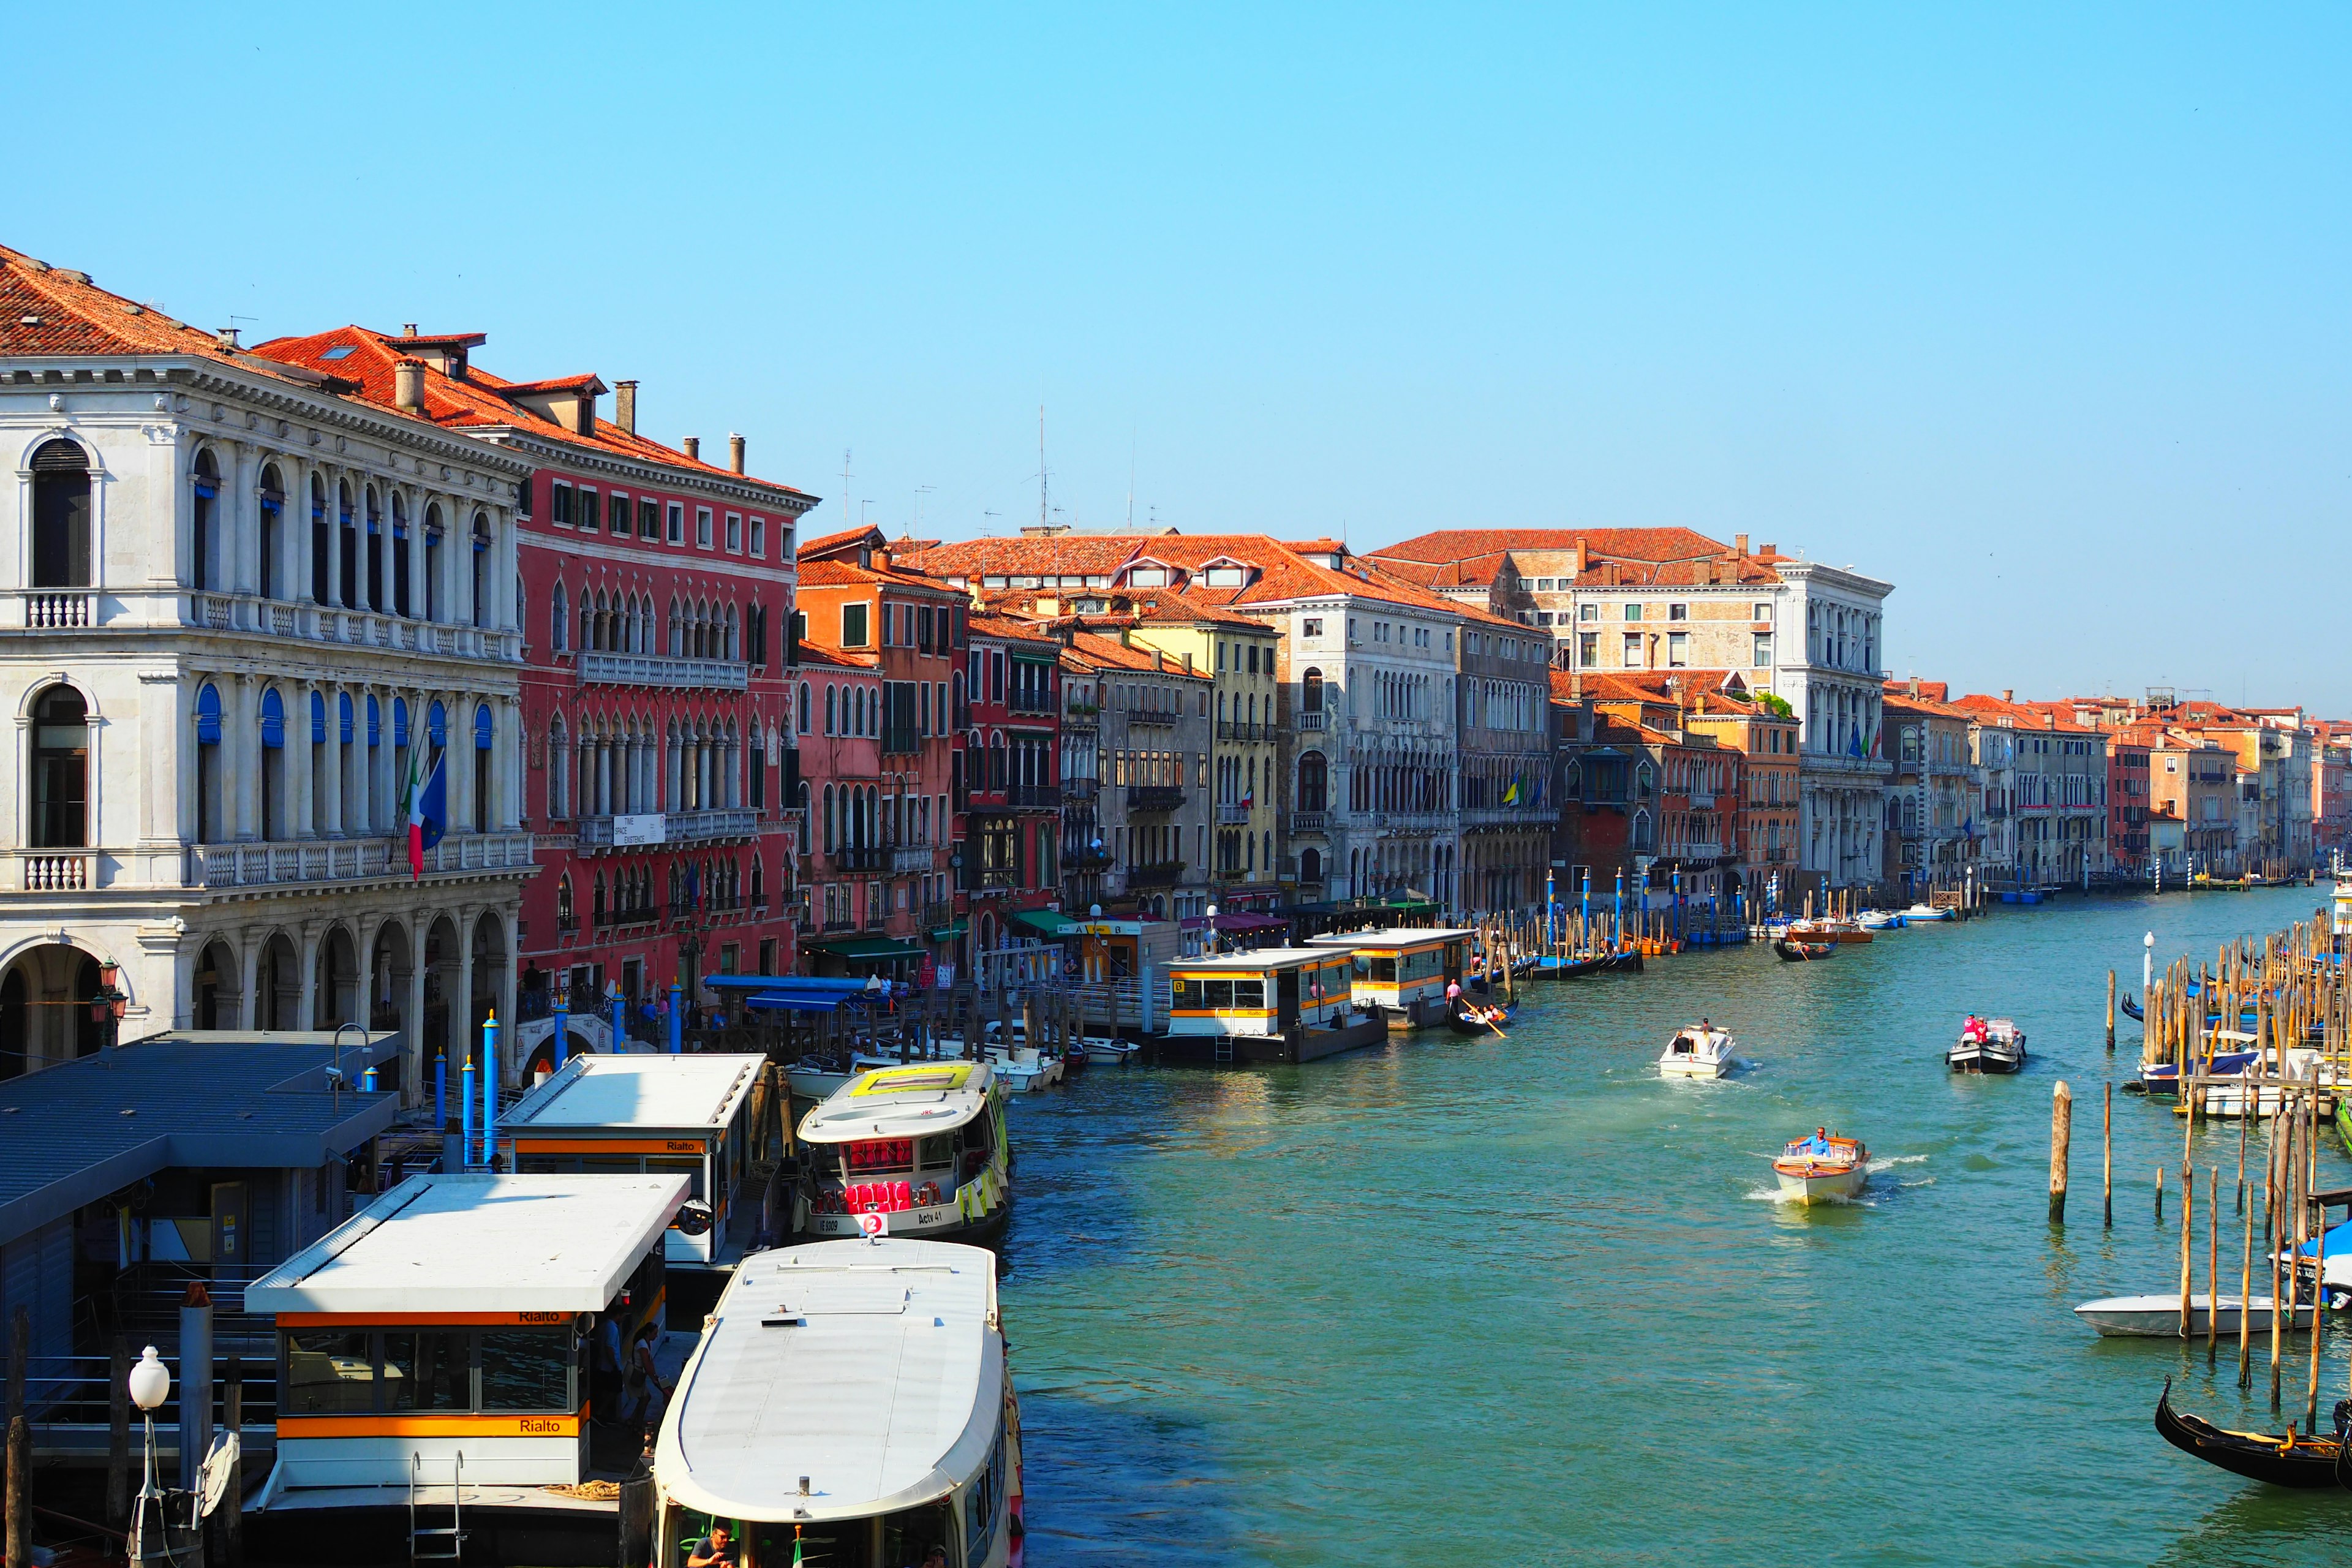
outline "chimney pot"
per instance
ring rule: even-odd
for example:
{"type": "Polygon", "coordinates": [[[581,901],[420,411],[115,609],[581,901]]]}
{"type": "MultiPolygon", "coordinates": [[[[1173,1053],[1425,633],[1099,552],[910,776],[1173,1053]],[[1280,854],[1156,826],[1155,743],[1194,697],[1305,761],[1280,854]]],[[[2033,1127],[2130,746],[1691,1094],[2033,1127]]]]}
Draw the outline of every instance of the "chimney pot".
{"type": "Polygon", "coordinates": [[[1768,556],[1777,554],[1777,546],[1773,543],[1768,542],[1762,545],[1761,553],[1768,556]]]}
{"type": "Polygon", "coordinates": [[[691,460],[699,460],[699,437],[690,436],[684,438],[682,443],[685,455],[691,460]]]}
{"type": "Polygon", "coordinates": [[[424,384],[425,366],[422,361],[415,358],[404,358],[396,362],[394,368],[394,405],[404,413],[421,416],[424,412],[424,384]]]}
{"type": "Polygon", "coordinates": [[[419,335],[418,323],[413,322],[407,322],[403,325],[402,335],[405,338],[414,339],[419,335]]]}
{"type": "Polygon", "coordinates": [[[1744,557],[1748,553],[1748,543],[1749,536],[1744,533],[1735,534],[1735,553],[1739,556],[1744,557]]]}
{"type": "Polygon", "coordinates": [[[731,471],[739,475],[746,473],[746,438],[740,434],[730,433],[729,437],[730,465],[731,471]]]}
{"type": "Polygon", "coordinates": [[[2002,689],[2002,699],[2004,702],[2014,701],[2014,689],[2002,689]]]}
{"type": "Polygon", "coordinates": [[[634,435],[635,431],[635,404],[638,383],[635,380],[624,380],[616,383],[614,388],[615,400],[614,423],[625,432],[634,435]]]}
{"type": "Polygon", "coordinates": [[[216,330],[216,338],[220,347],[230,350],[238,350],[241,346],[238,341],[239,329],[230,326],[216,330]]]}
{"type": "Polygon", "coordinates": [[[1575,542],[1574,563],[1575,574],[1580,577],[1586,572],[1588,565],[1588,551],[1585,540],[1580,535],[1575,542]]]}

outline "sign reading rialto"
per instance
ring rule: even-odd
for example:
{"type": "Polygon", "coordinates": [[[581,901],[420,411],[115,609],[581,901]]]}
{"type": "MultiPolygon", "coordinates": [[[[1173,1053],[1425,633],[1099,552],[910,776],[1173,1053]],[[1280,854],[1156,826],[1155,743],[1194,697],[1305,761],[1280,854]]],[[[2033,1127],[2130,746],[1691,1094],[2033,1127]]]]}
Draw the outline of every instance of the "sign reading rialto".
{"type": "Polygon", "coordinates": [[[665,842],[665,816],[660,813],[617,815],[613,818],[613,844],[616,846],[658,845],[665,842]]]}

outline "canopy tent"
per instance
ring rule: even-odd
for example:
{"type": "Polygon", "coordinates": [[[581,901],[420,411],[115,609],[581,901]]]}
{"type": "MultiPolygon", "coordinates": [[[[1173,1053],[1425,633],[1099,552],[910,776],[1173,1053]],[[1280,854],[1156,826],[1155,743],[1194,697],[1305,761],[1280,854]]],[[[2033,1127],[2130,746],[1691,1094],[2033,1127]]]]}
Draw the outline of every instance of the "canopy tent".
{"type": "Polygon", "coordinates": [[[1081,922],[1053,910],[1038,910],[1014,912],[1012,919],[1033,929],[1049,940],[1058,940],[1066,936],[1084,934],[1081,922]]]}
{"type": "Polygon", "coordinates": [[[703,984],[712,990],[835,992],[845,993],[862,989],[866,983],[863,979],[796,975],[768,976],[763,975],[715,974],[704,977],[703,984]]]}
{"type": "Polygon", "coordinates": [[[830,1013],[838,1011],[845,1005],[857,1007],[863,1004],[863,989],[854,992],[772,992],[755,993],[745,999],[745,1005],[756,1009],[800,1013],[830,1013]]]}
{"type": "Polygon", "coordinates": [[[919,959],[926,955],[920,947],[884,936],[845,936],[812,939],[801,944],[805,950],[838,958],[854,960],[919,959]]]}

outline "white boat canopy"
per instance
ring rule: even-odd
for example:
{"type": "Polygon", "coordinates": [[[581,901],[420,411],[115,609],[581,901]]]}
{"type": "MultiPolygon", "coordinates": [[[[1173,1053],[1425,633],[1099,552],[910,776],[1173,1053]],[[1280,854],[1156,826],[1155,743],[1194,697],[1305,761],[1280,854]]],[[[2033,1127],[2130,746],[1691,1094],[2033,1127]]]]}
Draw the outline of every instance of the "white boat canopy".
{"type": "Polygon", "coordinates": [[[720,1299],[663,1418],[654,1465],[662,1495],[688,1508],[741,1521],[819,1521],[878,1516],[948,1496],[988,1464],[1003,1412],[1004,1353],[998,1324],[994,1256],[984,1249],[942,1242],[880,1238],[823,1243],[757,1253],[745,1258],[720,1299]]]}
{"type": "Polygon", "coordinates": [[[657,1247],[690,1187],[686,1175],[427,1173],[407,1179],[324,1237],[245,1289],[244,1310],[250,1313],[595,1312],[604,1310],[649,1251],[657,1247]]]}
{"type": "Polygon", "coordinates": [[[1373,952],[1398,950],[1473,938],[1478,933],[1470,928],[1400,928],[1388,930],[1334,933],[1309,938],[1311,946],[1339,947],[1373,952]]]}
{"type": "Polygon", "coordinates": [[[803,1142],[838,1143],[877,1139],[918,1137],[952,1131],[985,1112],[993,1079],[990,1063],[957,1061],[879,1068],[866,1071],[839,1089],[804,1117],[798,1132],[803,1142]]]}
{"type": "Polygon", "coordinates": [[[501,1133],[593,1127],[689,1130],[725,1128],[751,1093],[766,1058],[754,1054],[578,1054],[499,1118],[501,1133]]]}

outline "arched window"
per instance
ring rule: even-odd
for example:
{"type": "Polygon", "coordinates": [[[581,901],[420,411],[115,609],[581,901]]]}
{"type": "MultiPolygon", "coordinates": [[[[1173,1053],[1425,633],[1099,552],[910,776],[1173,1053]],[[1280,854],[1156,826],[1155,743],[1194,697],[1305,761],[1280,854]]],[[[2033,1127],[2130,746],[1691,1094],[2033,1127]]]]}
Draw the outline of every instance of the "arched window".
{"type": "Polygon", "coordinates": [[[219,478],[212,454],[208,449],[196,453],[192,479],[190,587],[201,591],[216,588],[225,575],[215,558],[221,542],[216,537],[219,478]]]}
{"type": "Polygon", "coordinates": [[[362,491],[364,524],[362,545],[365,562],[363,589],[367,608],[381,613],[386,608],[383,572],[384,551],[383,534],[383,520],[379,493],[372,484],[362,491]]]}
{"type": "Polygon", "coordinates": [[[393,611],[402,616],[412,616],[411,576],[408,546],[409,533],[404,499],[396,489],[390,497],[392,536],[393,611]]]}
{"type": "Polygon", "coordinates": [[[1302,850],[1299,859],[1299,878],[1302,884],[1318,886],[1323,882],[1321,853],[1318,848],[1308,847],[1302,850]]]}
{"type": "Polygon", "coordinates": [[[33,456],[34,525],[32,587],[88,587],[91,583],[91,484],[88,457],[79,444],[56,438],[43,445],[33,456]]]}
{"type": "Polygon", "coordinates": [[[570,759],[568,753],[568,734],[561,715],[551,717],[548,736],[546,786],[546,811],[550,818],[563,818],[570,815],[567,805],[568,791],[566,787],[570,759]]]}
{"type": "Polygon", "coordinates": [[[197,746],[197,841],[207,844],[220,842],[228,836],[223,831],[224,804],[221,770],[222,702],[217,688],[208,683],[198,692],[194,711],[197,746]]]}
{"type": "Polygon", "coordinates": [[[425,572],[424,615],[428,620],[445,620],[447,616],[447,586],[444,580],[445,565],[444,542],[446,530],[440,508],[436,504],[428,506],[425,522],[425,572]]]}
{"type": "Polygon", "coordinates": [[[1323,709],[1323,677],[1319,668],[1310,668],[1303,674],[1301,694],[1301,710],[1306,713],[1319,714],[1323,709]]]}
{"type": "Polygon", "coordinates": [[[339,557],[335,579],[336,595],[333,602],[346,607],[358,607],[357,572],[360,554],[356,531],[354,500],[348,481],[338,481],[336,492],[336,518],[339,557]]]}
{"type": "Polygon", "coordinates": [[[568,874],[560,877],[556,898],[558,928],[560,931],[574,931],[578,928],[573,890],[568,874]]]}
{"type": "Polygon", "coordinates": [[[1319,812],[1327,809],[1328,767],[1326,760],[1319,752],[1307,752],[1299,758],[1297,808],[1302,811],[1319,812]]]}
{"type": "Polygon", "coordinates": [[[812,715],[812,690],[810,683],[803,681],[798,685],[797,708],[797,731],[804,735],[810,732],[812,715]]]}
{"type": "Polygon", "coordinates": [[[837,845],[836,804],[834,786],[828,784],[823,789],[823,827],[822,848],[828,853],[832,852],[837,845]]]}
{"type": "Polygon", "coordinates": [[[552,589],[551,603],[551,649],[555,652],[566,651],[569,647],[569,619],[568,596],[563,584],[559,580],[552,589]]]}
{"type": "Polygon", "coordinates": [[[834,735],[839,732],[837,727],[837,689],[828,683],[825,693],[825,705],[824,734],[834,735]]]}
{"type": "Polygon", "coordinates": [[[486,512],[477,512],[472,520],[471,533],[473,609],[473,626],[485,628],[495,624],[490,607],[488,604],[488,589],[494,579],[489,572],[493,563],[491,552],[492,537],[489,518],[486,512]]]}
{"type": "Polygon", "coordinates": [[[289,815],[286,795],[286,728],[283,700],[279,691],[272,689],[264,691],[259,710],[262,772],[262,837],[267,840],[280,840],[289,837],[289,815]]]}
{"type": "Polygon", "coordinates": [[[261,471],[258,494],[259,520],[259,594],[266,598],[282,598],[287,568],[282,557],[284,543],[283,519],[286,500],[280,473],[274,464],[267,466],[261,471]]]}
{"type": "Polygon", "coordinates": [[[766,789],[765,783],[766,765],[765,753],[761,728],[755,721],[751,730],[748,757],[749,772],[750,806],[756,809],[764,808],[766,789]]]}
{"type": "Polygon", "coordinates": [[[89,843],[87,816],[88,734],[87,705],[79,692],[61,684],[44,692],[36,702],[33,714],[30,845],[35,847],[81,847],[89,843]]]}

